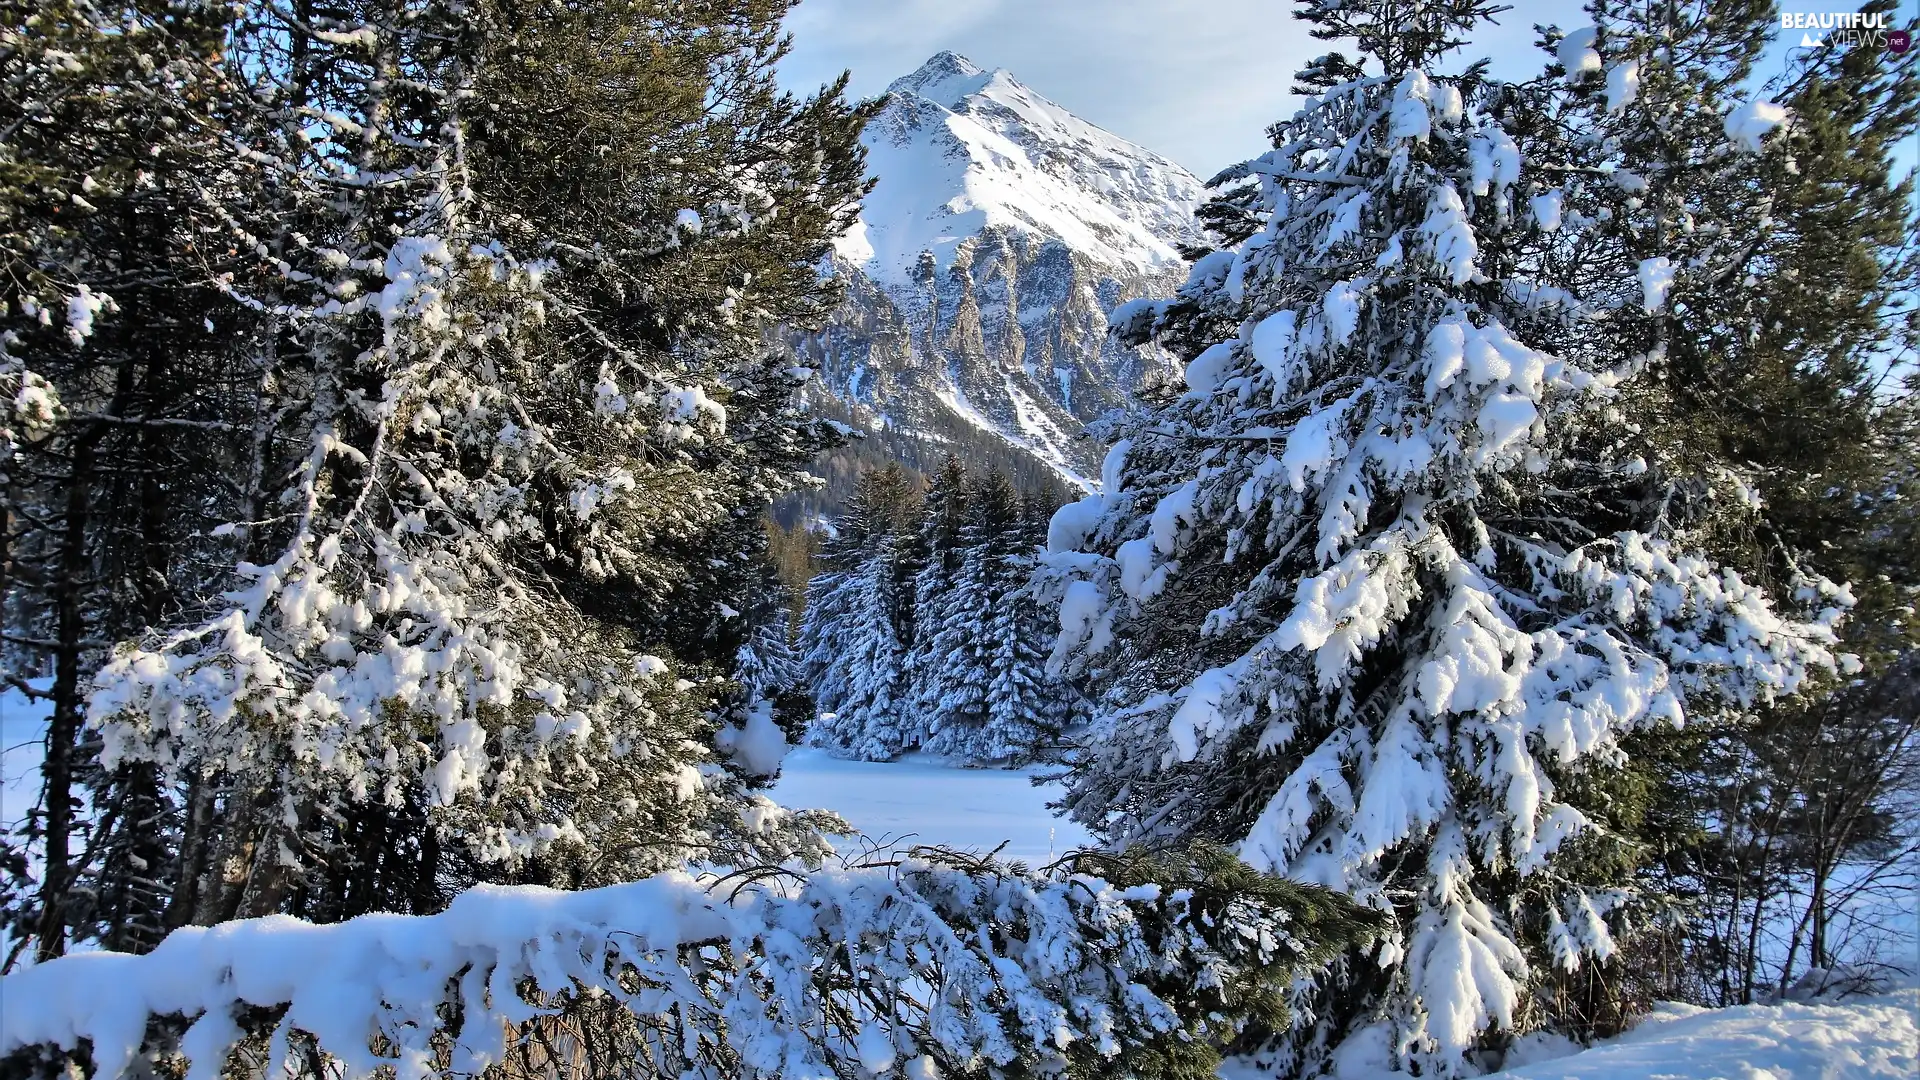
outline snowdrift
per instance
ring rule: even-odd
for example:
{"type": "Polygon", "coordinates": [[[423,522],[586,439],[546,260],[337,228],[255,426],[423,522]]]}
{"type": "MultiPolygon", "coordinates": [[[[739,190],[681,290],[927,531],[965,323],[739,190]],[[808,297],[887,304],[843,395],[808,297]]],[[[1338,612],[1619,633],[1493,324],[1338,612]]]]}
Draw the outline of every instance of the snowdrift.
{"type": "Polygon", "coordinates": [[[1532,1062],[1498,1075],[1501,1080],[1715,1080],[1722,1078],[1852,1080],[1910,1078],[1920,1073],[1920,1032],[1914,1020],[1920,1013],[1920,990],[1910,989],[1894,995],[1829,1003],[1756,1005],[1713,1010],[1665,1002],[1622,1037],[1570,1056],[1532,1062]]]}
{"type": "Polygon", "coordinates": [[[1292,976],[1354,941],[1366,918],[1334,895],[1258,876],[1216,850],[1186,862],[1081,855],[1075,865],[1105,873],[1040,872],[943,853],[798,877],[781,870],[697,879],[680,872],[571,894],[533,887],[476,887],[435,916],[374,915],[326,926],[278,916],[177,931],[148,956],[96,952],[63,958],[0,978],[0,1070],[14,1075],[50,1064],[49,1050],[88,1051],[95,1076],[127,1076],[144,1058],[186,1058],[189,1080],[214,1080],[236,1052],[269,1077],[317,1071],[325,1053],[356,1078],[390,1066],[397,1080],[479,1071],[504,1062],[538,1076],[565,1062],[589,1075],[756,1078],[870,1075],[906,1065],[914,1076],[959,1076],[1015,1062],[1044,1071],[1218,1044],[1238,1031],[1251,1006],[1278,1001],[1292,976]]]}

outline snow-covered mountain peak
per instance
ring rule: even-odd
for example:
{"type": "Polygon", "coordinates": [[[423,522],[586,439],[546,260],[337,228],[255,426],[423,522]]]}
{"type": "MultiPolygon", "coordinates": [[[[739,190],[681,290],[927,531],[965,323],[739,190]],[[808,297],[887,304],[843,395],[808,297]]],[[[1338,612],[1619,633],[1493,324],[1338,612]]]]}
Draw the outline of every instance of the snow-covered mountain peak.
{"type": "MultiPolygon", "coordinates": [[[[876,436],[879,450],[918,469],[936,469],[947,452],[1042,484],[1046,473],[1090,489],[1106,448],[1081,435],[1087,423],[1131,402],[1137,389],[1165,379],[1176,369],[1159,348],[1123,346],[1108,333],[1107,312],[1128,300],[1169,295],[1188,274],[1177,245],[1201,239],[1192,213],[1204,190],[1181,166],[1075,116],[1002,69],[990,69],[943,51],[891,85],[888,101],[863,132],[870,172],[879,180],[854,229],[836,244],[836,267],[848,283],[848,297],[825,328],[794,335],[796,360],[820,373],[821,403],[876,436]]],[[[850,458],[823,467],[830,476],[851,477],[850,458]]]]}
{"type": "Polygon", "coordinates": [[[995,226],[1059,241],[1077,253],[1122,274],[1158,273],[1180,264],[1176,244],[1198,237],[1191,212],[1203,194],[1199,181],[1180,166],[1081,119],[999,69],[989,71],[952,52],[941,52],[889,87],[890,102],[866,129],[870,171],[881,181],[867,201],[860,224],[837,246],[841,256],[884,284],[905,284],[926,251],[944,271],[964,240],[995,226]]]}
{"type": "Polygon", "coordinates": [[[989,73],[965,57],[950,51],[942,51],[933,55],[915,71],[894,81],[887,89],[890,95],[916,94],[951,108],[967,96],[978,91],[996,76],[1008,75],[1002,68],[989,73]]]}

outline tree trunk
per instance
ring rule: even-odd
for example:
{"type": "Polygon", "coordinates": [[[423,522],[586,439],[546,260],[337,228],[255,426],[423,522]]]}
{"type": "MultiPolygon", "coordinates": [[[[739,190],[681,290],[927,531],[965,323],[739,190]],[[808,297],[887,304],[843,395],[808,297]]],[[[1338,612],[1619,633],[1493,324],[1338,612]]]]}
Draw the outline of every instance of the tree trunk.
{"type": "Polygon", "coordinates": [[[81,719],[80,666],[86,620],[82,605],[82,582],[87,570],[89,500],[94,447],[101,430],[96,426],[76,440],[68,481],[56,596],[56,640],[53,706],[43,765],[44,861],[37,954],[42,962],[64,954],[66,943],[67,895],[71,885],[72,804],[75,754],[81,719]]]}
{"type": "Polygon", "coordinates": [[[1819,837],[1815,845],[1815,864],[1812,869],[1812,885],[1809,906],[1809,963],[1816,968],[1826,967],[1828,963],[1827,938],[1827,881],[1829,870],[1825,856],[1827,839],[1826,802],[1823,798],[1819,837]]]}
{"type": "Polygon", "coordinates": [[[205,778],[196,778],[189,783],[181,845],[175,864],[174,887],[163,917],[163,925],[168,931],[193,923],[201,904],[204,878],[207,872],[214,797],[211,782],[205,778]]]}

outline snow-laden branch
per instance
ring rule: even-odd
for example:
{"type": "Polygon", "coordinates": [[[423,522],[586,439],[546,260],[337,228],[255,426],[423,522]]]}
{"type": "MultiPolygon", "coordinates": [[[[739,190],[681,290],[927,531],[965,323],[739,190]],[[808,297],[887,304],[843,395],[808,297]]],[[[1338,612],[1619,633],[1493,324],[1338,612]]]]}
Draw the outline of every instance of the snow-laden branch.
{"type": "Polygon", "coordinates": [[[175,932],[150,954],[86,953],[28,968],[0,980],[0,1054],[28,1071],[84,1048],[100,1078],[140,1072],[140,1062],[188,1059],[190,1080],[213,1080],[235,1058],[252,1075],[287,1076],[286,1068],[360,1077],[389,1066],[398,1080],[480,1072],[503,1061],[538,1069],[556,1053],[594,1067],[617,1059],[623,1075],[727,1078],[855,1076],[1049,1072],[1221,1045],[1254,1017],[1272,1021],[1289,980],[1363,936],[1366,921],[1334,896],[1260,876],[1216,850],[1183,860],[1081,855],[1072,870],[1041,873],[927,851],[894,864],[823,871],[792,885],[791,875],[703,880],[678,872],[579,893],[532,887],[475,887],[435,916],[372,915],[326,926],[279,915],[175,932]]]}

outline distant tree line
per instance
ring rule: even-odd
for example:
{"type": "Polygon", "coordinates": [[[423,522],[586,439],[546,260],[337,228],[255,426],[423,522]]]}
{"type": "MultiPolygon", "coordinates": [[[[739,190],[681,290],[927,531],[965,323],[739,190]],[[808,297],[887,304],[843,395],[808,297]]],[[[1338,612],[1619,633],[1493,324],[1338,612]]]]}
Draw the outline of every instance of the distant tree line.
{"type": "Polygon", "coordinates": [[[1077,496],[1077,489],[1032,452],[1009,443],[999,435],[955,419],[908,426],[892,423],[874,429],[862,423],[856,410],[831,396],[816,392],[806,395],[807,408],[821,417],[846,424],[857,434],[843,444],[823,451],[808,465],[808,471],[823,480],[820,485],[794,491],[777,501],[775,515],[786,526],[833,519],[851,502],[863,474],[893,462],[905,468],[916,484],[922,484],[952,455],[976,470],[995,470],[1005,475],[1019,492],[1044,492],[1060,501],[1077,496]]]}
{"type": "Polygon", "coordinates": [[[819,708],[810,739],[839,755],[885,761],[916,750],[968,762],[1011,765],[1051,753],[1078,712],[1078,692],[1046,672],[1045,654],[1054,624],[1027,586],[1056,499],[1050,489],[1022,495],[1007,476],[994,468],[971,472],[949,455],[920,492],[906,468],[894,463],[862,474],[845,511],[822,542],[798,634],[800,668],[819,708]]]}

